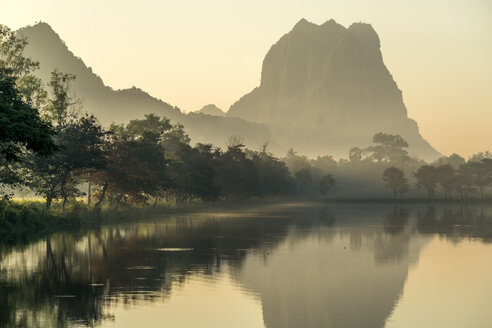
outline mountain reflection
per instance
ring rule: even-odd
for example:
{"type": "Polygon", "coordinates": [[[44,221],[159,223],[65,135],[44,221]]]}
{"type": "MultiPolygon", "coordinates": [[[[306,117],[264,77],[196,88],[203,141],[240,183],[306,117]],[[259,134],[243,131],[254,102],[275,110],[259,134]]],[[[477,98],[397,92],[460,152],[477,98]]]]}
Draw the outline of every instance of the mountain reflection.
{"type": "Polygon", "coordinates": [[[168,301],[175,287],[186,283],[191,276],[211,276],[226,272],[243,288],[257,295],[262,304],[264,325],[268,327],[382,327],[400,297],[410,267],[416,262],[429,234],[439,234],[458,242],[464,238],[476,238],[490,243],[492,234],[492,219],[488,208],[477,206],[395,206],[288,204],[252,209],[246,214],[208,214],[176,217],[152,222],[103,227],[95,231],[55,234],[37,242],[0,248],[0,327],[41,326],[100,325],[115,318],[111,310],[117,304],[133,305],[168,301]]]}

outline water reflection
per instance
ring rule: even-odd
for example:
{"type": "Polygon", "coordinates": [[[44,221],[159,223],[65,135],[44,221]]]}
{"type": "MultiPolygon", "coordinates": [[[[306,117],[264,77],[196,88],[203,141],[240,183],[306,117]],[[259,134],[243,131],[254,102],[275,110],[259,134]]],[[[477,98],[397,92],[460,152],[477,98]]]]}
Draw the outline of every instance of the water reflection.
{"type": "Polygon", "coordinates": [[[133,313],[135,320],[149,319],[149,325],[196,326],[231,326],[235,322],[248,322],[250,326],[285,327],[382,327],[401,298],[408,275],[426,244],[436,236],[444,237],[455,244],[465,239],[489,243],[492,236],[492,220],[490,208],[480,206],[428,206],[287,204],[250,209],[247,213],[222,213],[174,217],[153,222],[103,227],[95,231],[57,234],[36,242],[14,245],[3,245],[0,250],[0,327],[23,326],[58,327],[78,325],[99,326],[128,324],[124,313],[133,313]],[[195,313],[180,322],[176,314],[195,313]],[[189,296],[186,302],[179,302],[184,294],[189,296]],[[173,309],[173,315],[158,315],[173,309]]]}

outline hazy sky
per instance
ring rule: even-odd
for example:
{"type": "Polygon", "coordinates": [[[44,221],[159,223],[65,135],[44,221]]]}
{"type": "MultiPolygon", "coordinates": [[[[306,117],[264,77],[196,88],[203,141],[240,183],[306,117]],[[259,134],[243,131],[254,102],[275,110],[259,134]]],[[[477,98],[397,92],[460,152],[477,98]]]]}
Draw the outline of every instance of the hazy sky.
{"type": "Polygon", "coordinates": [[[187,111],[196,110],[209,103],[214,103],[225,110],[240,97],[259,84],[262,60],[268,49],[302,17],[315,23],[322,23],[331,18],[345,26],[361,21],[372,24],[380,37],[385,62],[403,93],[410,117],[418,122],[423,135],[432,145],[445,154],[456,152],[465,155],[492,148],[492,0],[418,0],[406,1],[384,0],[307,0],[299,1],[277,0],[250,0],[246,1],[214,0],[151,1],[97,0],[74,1],[60,0],[0,0],[0,22],[14,29],[42,20],[50,24],[75,54],[83,59],[106,83],[114,88],[140,87],[151,94],[187,111]]]}

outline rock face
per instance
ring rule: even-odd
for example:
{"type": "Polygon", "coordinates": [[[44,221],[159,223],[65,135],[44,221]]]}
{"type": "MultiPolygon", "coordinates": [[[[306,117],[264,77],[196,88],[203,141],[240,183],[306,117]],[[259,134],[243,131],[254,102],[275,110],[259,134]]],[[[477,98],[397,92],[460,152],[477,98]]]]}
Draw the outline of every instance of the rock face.
{"type": "Polygon", "coordinates": [[[425,159],[433,159],[440,155],[420,135],[416,122],[408,118],[407,111],[402,99],[402,94],[383,62],[379,38],[370,24],[356,23],[346,28],[331,20],[319,26],[302,19],[269,50],[263,62],[260,85],[231,106],[227,116],[237,117],[267,125],[278,143],[286,147],[293,147],[297,150],[308,155],[331,154],[346,157],[349,149],[354,146],[365,146],[370,143],[374,134],[380,132],[402,135],[410,144],[410,153],[425,159]]]}
{"type": "Polygon", "coordinates": [[[225,147],[231,135],[241,135],[246,145],[252,149],[259,149],[266,141],[275,148],[276,144],[273,140],[267,127],[262,124],[249,122],[239,118],[229,117],[221,117],[194,113],[186,114],[182,112],[177,108],[159,99],[153,97],[144,91],[136,87],[120,90],[115,90],[105,85],[102,79],[86,66],[82,59],[73,54],[55,31],[47,23],[38,23],[38,24],[20,29],[17,33],[27,38],[28,44],[25,50],[25,55],[40,62],[40,68],[36,73],[46,84],[50,78],[50,74],[55,68],[62,72],[76,74],[76,79],[73,84],[73,90],[77,97],[81,99],[83,106],[83,110],[95,115],[103,124],[107,125],[113,122],[123,123],[132,119],[143,118],[144,114],[152,113],[169,118],[173,124],[178,123],[183,124],[193,143],[211,143],[216,146],[225,147]]]}

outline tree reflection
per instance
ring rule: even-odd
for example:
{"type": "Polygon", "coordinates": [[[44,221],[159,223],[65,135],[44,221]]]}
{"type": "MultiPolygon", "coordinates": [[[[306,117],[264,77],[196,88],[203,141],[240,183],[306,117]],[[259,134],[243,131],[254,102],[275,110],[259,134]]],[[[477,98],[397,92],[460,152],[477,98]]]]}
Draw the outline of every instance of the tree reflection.
{"type": "Polygon", "coordinates": [[[246,288],[261,294],[265,320],[268,327],[299,324],[310,317],[312,325],[337,322],[341,324],[348,315],[348,310],[361,312],[360,320],[351,320],[354,327],[363,322],[382,323],[393,307],[403,286],[409,267],[417,257],[421,244],[412,245],[415,234],[437,234],[458,242],[465,238],[478,238],[486,243],[492,240],[492,220],[490,208],[484,206],[456,205],[417,207],[409,206],[379,207],[306,204],[302,206],[296,205],[274,206],[251,211],[245,216],[235,214],[227,215],[181,216],[153,222],[101,227],[94,231],[54,234],[40,241],[0,247],[0,327],[23,326],[65,326],[71,323],[93,326],[112,318],[111,310],[115,305],[162,301],[170,296],[175,286],[185,283],[190,275],[198,274],[212,277],[227,265],[246,288]],[[342,284],[345,302],[352,302],[351,308],[345,303],[338,305],[329,295],[339,295],[342,284]],[[313,305],[309,312],[298,302],[290,299],[294,290],[297,299],[313,305]],[[296,250],[295,255],[278,257],[278,249],[296,250]],[[270,288],[262,279],[272,273],[270,288]],[[377,301],[372,298],[375,293],[383,294],[377,301]],[[287,306],[288,313],[281,311],[280,304],[287,306]],[[264,276],[256,275],[264,269],[264,276]],[[359,297],[360,303],[351,301],[359,297]]]}
{"type": "Polygon", "coordinates": [[[437,234],[450,239],[457,243],[465,239],[475,238],[487,243],[492,242],[492,215],[490,206],[479,204],[475,205],[471,204],[462,203],[460,204],[447,204],[439,208],[430,204],[424,213],[418,212],[417,217],[417,225],[419,233],[428,234],[437,234]]]}
{"type": "MultiPolygon", "coordinates": [[[[28,326],[65,326],[69,322],[92,326],[104,319],[112,319],[108,309],[113,305],[120,303],[152,302],[168,298],[174,285],[184,283],[189,275],[196,273],[211,275],[222,270],[224,260],[230,266],[240,268],[249,250],[258,248],[266,253],[284,239],[292,227],[307,227],[329,225],[334,222],[334,218],[325,207],[308,207],[294,212],[288,210],[260,216],[229,218],[203,217],[178,217],[165,221],[108,227],[82,235],[66,233],[52,235],[43,241],[44,249],[35,256],[31,253],[24,254],[24,266],[17,266],[14,272],[0,276],[0,327],[21,325],[28,326]],[[35,271],[26,270],[27,261],[35,264],[35,271]],[[193,251],[164,251],[167,249],[189,249],[193,251]]],[[[21,256],[25,247],[21,246],[17,255],[21,256]]],[[[12,252],[17,252],[14,246],[12,252]]]]}

